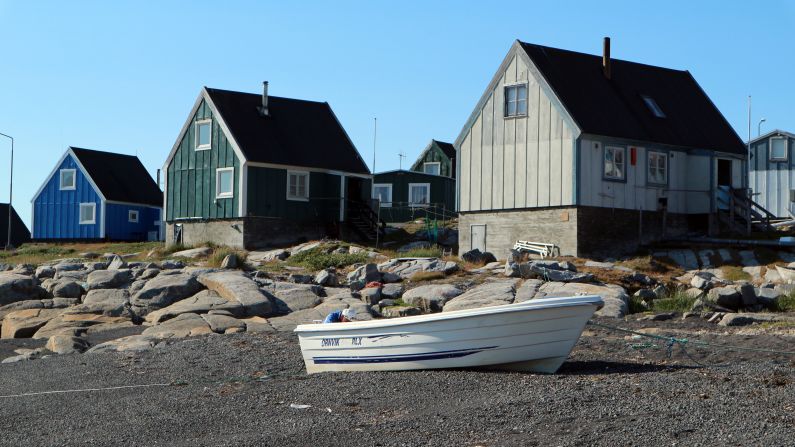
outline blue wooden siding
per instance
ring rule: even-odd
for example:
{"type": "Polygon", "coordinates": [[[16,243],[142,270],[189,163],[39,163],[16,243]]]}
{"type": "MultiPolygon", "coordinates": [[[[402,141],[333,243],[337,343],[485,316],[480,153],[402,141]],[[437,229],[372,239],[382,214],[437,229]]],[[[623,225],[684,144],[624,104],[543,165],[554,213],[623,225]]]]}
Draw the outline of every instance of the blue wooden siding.
{"type": "Polygon", "coordinates": [[[159,231],[159,227],[157,223],[160,219],[160,209],[144,206],[124,204],[106,203],[106,238],[113,240],[129,240],[134,241],[147,240],[149,231],[159,231]],[[139,213],[138,223],[129,222],[129,210],[137,210],[139,213]]]}
{"type": "Polygon", "coordinates": [[[70,154],[63,161],[56,172],[47,182],[41,193],[34,201],[34,220],[33,239],[97,239],[101,237],[101,225],[102,213],[100,197],[70,154]],[[80,203],[95,203],[96,207],[95,224],[79,225],[79,211],[80,203]],[[62,169],[75,169],[76,175],[75,190],[60,191],[60,176],[59,171],[62,169]]]}

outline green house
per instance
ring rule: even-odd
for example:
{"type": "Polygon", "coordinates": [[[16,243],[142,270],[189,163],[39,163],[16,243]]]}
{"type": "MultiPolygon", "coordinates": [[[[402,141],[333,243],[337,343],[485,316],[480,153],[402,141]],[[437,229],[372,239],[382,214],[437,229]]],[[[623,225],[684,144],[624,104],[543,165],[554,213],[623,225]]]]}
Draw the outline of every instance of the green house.
{"type": "Polygon", "coordinates": [[[370,203],[372,176],[367,166],[327,103],[269,96],[266,81],[262,95],[207,88],[202,89],[164,165],[166,238],[167,243],[197,244],[207,242],[249,249],[329,236],[337,238],[349,230],[371,238],[379,227],[370,203]]]}
{"type": "Polygon", "coordinates": [[[452,144],[435,140],[432,140],[423,151],[411,167],[410,171],[421,172],[453,178],[456,178],[455,160],[456,150],[452,144]]]}

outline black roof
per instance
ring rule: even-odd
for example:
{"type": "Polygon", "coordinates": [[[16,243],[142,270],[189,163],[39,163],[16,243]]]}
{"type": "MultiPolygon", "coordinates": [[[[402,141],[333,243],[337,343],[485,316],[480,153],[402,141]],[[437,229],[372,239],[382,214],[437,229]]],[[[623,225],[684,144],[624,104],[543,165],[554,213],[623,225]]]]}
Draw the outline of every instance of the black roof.
{"type": "Polygon", "coordinates": [[[163,195],[156,183],[136,156],[71,147],[75,155],[106,199],[112,201],[126,202],[161,207],[163,203],[163,195]]]}
{"type": "Polygon", "coordinates": [[[456,157],[456,152],[455,148],[453,144],[436,140],[432,140],[444,153],[448,158],[453,159],[456,157]]]}
{"type": "MultiPolygon", "coordinates": [[[[17,247],[32,240],[30,232],[13,207],[11,207],[12,213],[12,220],[11,245],[17,247]]],[[[5,247],[8,241],[8,217],[9,205],[6,203],[0,203],[0,248],[5,247]]]]}
{"type": "Polygon", "coordinates": [[[262,95],[207,88],[209,95],[244,155],[248,161],[335,170],[370,175],[370,171],[327,103],[268,96],[269,117],[261,116],[258,109],[262,100],[262,95]]]}
{"type": "Polygon", "coordinates": [[[688,71],[675,70],[616,59],[611,59],[611,79],[607,79],[602,72],[602,57],[598,56],[520,42],[521,46],[537,67],[577,124],[584,133],[646,141],[693,148],[708,149],[731,153],[746,154],[746,149],[741,139],[688,71]],[[654,116],[642,98],[645,94],[656,102],[666,117],[660,119],[654,116]]]}

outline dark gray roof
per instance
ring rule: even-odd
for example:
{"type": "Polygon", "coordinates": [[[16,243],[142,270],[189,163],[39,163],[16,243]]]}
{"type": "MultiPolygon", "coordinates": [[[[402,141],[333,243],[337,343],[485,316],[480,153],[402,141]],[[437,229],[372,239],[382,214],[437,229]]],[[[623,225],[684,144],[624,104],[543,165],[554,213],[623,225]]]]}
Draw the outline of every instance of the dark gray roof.
{"type": "Polygon", "coordinates": [[[742,140],[688,71],[675,70],[616,59],[611,60],[611,79],[607,79],[602,73],[602,57],[521,42],[521,46],[551,87],[573,119],[584,133],[660,143],[693,148],[708,149],[730,153],[745,154],[746,150],[742,140]],[[655,117],[644,102],[643,95],[654,99],[664,114],[664,118],[655,117]]]}
{"type": "Polygon", "coordinates": [[[107,200],[162,207],[163,203],[163,194],[156,183],[140,161],[137,156],[71,147],[76,157],[107,200]]]}
{"type": "MultiPolygon", "coordinates": [[[[25,224],[18,215],[15,208],[11,207],[12,213],[12,220],[11,245],[17,247],[22,244],[30,241],[31,237],[30,232],[25,224]]],[[[0,203],[0,248],[5,247],[7,242],[8,234],[8,215],[9,205],[6,203],[0,203]]]]}
{"type": "Polygon", "coordinates": [[[269,96],[269,116],[263,118],[258,111],[262,99],[262,95],[206,88],[219,113],[248,161],[304,167],[310,167],[362,174],[370,174],[369,169],[327,103],[269,96]]]}

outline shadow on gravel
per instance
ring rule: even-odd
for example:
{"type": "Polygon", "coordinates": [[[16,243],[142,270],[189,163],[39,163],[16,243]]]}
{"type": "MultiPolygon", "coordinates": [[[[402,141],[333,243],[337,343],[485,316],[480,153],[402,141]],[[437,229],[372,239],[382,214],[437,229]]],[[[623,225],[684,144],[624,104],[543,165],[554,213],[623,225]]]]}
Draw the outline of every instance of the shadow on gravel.
{"type": "Polygon", "coordinates": [[[599,361],[566,361],[556,373],[562,375],[582,375],[625,374],[633,374],[663,372],[668,372],[686,369],[700,369],[696,366],[644,364],[623,362],[599,361]]]}

